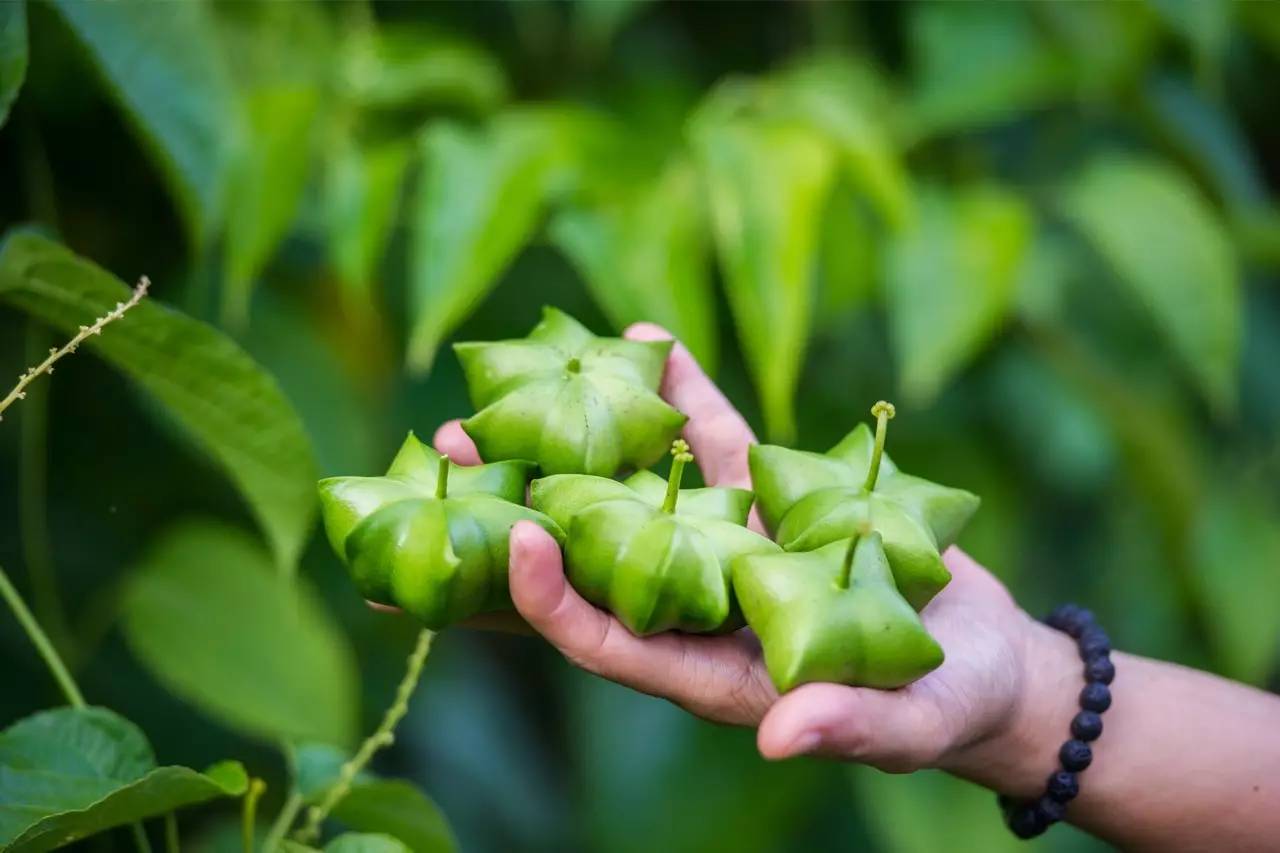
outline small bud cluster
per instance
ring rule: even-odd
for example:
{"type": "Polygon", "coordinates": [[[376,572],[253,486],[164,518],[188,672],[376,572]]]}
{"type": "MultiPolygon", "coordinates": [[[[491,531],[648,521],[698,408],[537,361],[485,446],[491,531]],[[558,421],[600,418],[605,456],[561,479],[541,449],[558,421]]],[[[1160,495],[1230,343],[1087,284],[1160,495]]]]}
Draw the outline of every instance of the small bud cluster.
{"type": "Polygon", "coordinates": [[[3,412],[15,402],[25,399],[27,386],[42,374],[53,374],[55,363],[63,357],[76,352],[79,345],[89,337],[99,335],[106,326],[122,317],[145,296],[150,286],[150,280],[143,275],[134,289],[128,301],[118,302],[113,309],[89,325],[80,325],[77,335],[61,348],[51,348],[48,357],[38,365],[30,368],[19,376],[18,382],[5,398],[0,401],[0,420],[3,420],[3,412]]]}

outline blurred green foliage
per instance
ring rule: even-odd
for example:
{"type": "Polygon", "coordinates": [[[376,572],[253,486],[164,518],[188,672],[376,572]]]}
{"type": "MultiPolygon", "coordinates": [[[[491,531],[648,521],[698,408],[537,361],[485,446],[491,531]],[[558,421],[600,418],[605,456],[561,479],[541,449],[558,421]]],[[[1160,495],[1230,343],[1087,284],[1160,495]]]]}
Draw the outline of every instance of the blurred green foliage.
{"type": "MultiPolygon", "coordinates": [[[[467,413],[466,392],[446,341],[521,336],[552,303],[603,330],[647,318],[671,327],[710,368],[763,436],[821,450],[885,396],[900,403],[892,454],[908,468],[983,495],[983,508],[961,543],[1005,579],[1032,613],[1068,597],[1094,606],[1121,646],[1275,687],[1280,657],[1280,290],[1279,159],[1280,6],[1227,0],[1152,0],[1146,3],[695,4],[526,0],[501,4],[0,2],[0,226],[11,233],[0,256],[0,362],[15,375],[126,292],[121,282],[150,274],[154,298],[39,385],[0,424],[0,553],[90,698],[142,726],[163,763],[203,767],[231,755],[268,781],[272,810],[285,798],[281,736],[350,743],[389,703],[414,626],[364,609],[312,525],[314,476],[380,471],[405,434],[467,413]]],[[[708,726],[661,702],[575,673],[537,642],[457,630],[440,638],[401,736],[337,821],[359,832],[395,825],[421,849],[450,849],[453,836],[412,780],[438,800],[464,850],[788,850],[813,845],[900,850],[1012,848],[990,795],[934,773],[901,778],[809,761],[765,765],[747,733],[708,726]]],[[[0,618],[3,724],[58,702],[54,686],[12,621],[0,618]]],[[[221,849],[238,838],[231,808],[182,813],[191,848],[221,849]]],[[[1065,829],[1032,846],[1048,850],[1094,850],[1094,842],[1065,829]]],[[[361,835],[334,846],[388,845],[361,835]]]]}

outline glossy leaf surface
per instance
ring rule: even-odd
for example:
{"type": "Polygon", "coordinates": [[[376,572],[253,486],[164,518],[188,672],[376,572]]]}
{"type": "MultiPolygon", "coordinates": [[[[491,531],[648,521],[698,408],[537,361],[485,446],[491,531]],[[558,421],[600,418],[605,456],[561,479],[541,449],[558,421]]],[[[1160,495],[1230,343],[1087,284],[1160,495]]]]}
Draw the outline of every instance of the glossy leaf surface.
{"type": "MultiPolygon", "coordinates": [[[[315,472],[310,443],[297,414],[271,377],[223,333],[150,299],[144,301],[86,345],[139,384],[215,460],[244,496],[271,544],[278,566],[291,573],[313,522],[315,472]]],[[[103,316],[130,293],[117,278],[58,244],[34,233],[14,232],[0,244],[0,299],[69,334],[103,316]]]]}
{"type": "Polygon", "coordinates": [[[248,735],[267,740],[294,738],[346,744],[355,736],[358,675],[347,639],[312,590],[300,581],[290,583],[273,573],[268,555],[248,534],[222,524],[192,521],[167,532],[143,558],[126,587],[122,605],[126,640],[141,662],[167,688],[221,722],[248,735]]]}
{"type": "Polygon", "coordinates": [[[177,766],[157,767],[149,742],[134,724],[103,707],[46,710],[18,721],[0,733],[0,848],[8,853],[41,853],[101,831],[163,814],[179,807],[221,797],[241,796],[248,785],[245,771],[238,762],[223,762],[203,773],[177,766]]]}

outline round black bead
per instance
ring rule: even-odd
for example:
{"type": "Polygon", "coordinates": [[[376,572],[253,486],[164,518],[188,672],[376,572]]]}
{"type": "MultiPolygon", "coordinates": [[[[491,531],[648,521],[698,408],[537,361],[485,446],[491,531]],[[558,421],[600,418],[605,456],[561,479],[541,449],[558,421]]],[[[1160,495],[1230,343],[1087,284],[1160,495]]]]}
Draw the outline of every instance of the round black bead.
{"type": "Polygon", "coordinates": [[[1055,800],[1047,796],[1040,798],[1035,807],[1039,815],[1041,821],[1046,827],[1054,823],[1061,821],[1065,816],[1066,807],[1064,803],[1055,800]]]}
{"type": "Polygon", "coordinates": [[[1037,808],[1033,805],[1029,806],[1025,805],[1014,809],[1009,818],[1008,824],[1011,831],[1018,837],[1024,839],[1033,838],[1043,833],[1047,826],[1037,808]]]}
{"type": "Polygon", "coordinates": [[[1088,660],[1103,654],[1107,654],[1112,650],[1109,638],[1104,631],[1092,625],[1078,639],[1079,654],[1083,660],[1088,660]]]}
{"type": "Polygon", "coordinates": [[[1082,709],[1100,713],[1106,711],[1111,706],[1111,693],[1106,684],[1098,681],[1089,681],[1080,693],[1079,704],[1082,709]]]}
{"type": "Polygon", "coordinates": [[[1075,772],[1060,770],[1049,776],[1046,786],[1046,795],[1059,802],[1065,803],[1076,797],[1079,792],[1079,783],[1075,772]]]}
{"type": "Polygon", "coordinates": [[[1105,685],[1109,684],[1113,681],[1115,674],[1115,667],[1107,654],[1101,654],[1087,660],[1085,664],[1085,677],[1088,682],[1099,682],[1105,685]]]}
{"type": "Polygon", "coordinates": [[[1100,715],[1094,711],[1082,710],[1075,715],[1070,726],[1072,735],[1078,740],[1088,742],[1096,740],[1101,734],[1103,730],[1103,723],[1100,715]]]}
{"type": "Polygon", "coordinates": [[[1072,604],[1066,604],[1052,612],[1046,621],[1053,627],[1077,638],[1088,628],[1094,624],[1093,614],[1088,610],[1072,604]]]}
{"type": "Polygon", "coordinates": [[[1092,751],[1088,744],[1080,740],[1073,739],[1065,741],[1059,751],[1059,758],[1063,768],[1068,771],[1077,772],[1083,771],[1090,765],[1092,758],[1092,751]]]}

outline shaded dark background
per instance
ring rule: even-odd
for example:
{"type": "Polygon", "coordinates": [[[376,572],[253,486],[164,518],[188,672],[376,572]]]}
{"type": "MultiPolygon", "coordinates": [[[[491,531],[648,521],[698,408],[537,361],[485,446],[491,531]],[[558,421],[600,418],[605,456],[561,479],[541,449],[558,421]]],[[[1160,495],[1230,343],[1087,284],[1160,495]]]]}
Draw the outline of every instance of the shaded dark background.
{"type": "MultiPolygon", "coordinates": [[[[225,230],[215,221],[196,237],[148,143],[54,5],[28,3],[31,58],[24,88],[0,134],[0,224],[36,222],[126,281],[149,273],[155,298],[224,328],[278,379],[305,424],[322,474],[377,473],[411,427],[421,434],[470,410],[459,370],[446,348],[425,377],[403,368],[413,309],[414,194],[424,166],[411,155],[398,212],[370,281],[346,281],[334,261],[325,175],[340,139],[361,146],[416,136],[442,119],[483,126],[521,102],[588,105],[614,118],[659,160],[682,152],[687,118],[727,76],[765,77],[805,57],[833,53],[880,80],[885,107],[872,112],[913,192],[958,195],[974,184],[1003,186],[1035,221],[1034,247],[1018,251],[1014,290],[933,393],[903,393],[901,313],[887,259],[896,236],[860,203],[851,233],[809,222],[824,233],[797,399],[795,445],[824,450],[885,396],[900,401],[889,450],[908,470],[981,493],[984,507],[960,543],[1006,581],[1032,613],[1068,598],[1094,607],[1119,646],[1275,687],[1280,657],[1280,493],[1280,290],[1280,220],[1273,201],[1280,174],[1280,15],[1275,4],[1188,1],[1121,4],[734,3],[214,4],[200,7],[202,47],[226,66],[232,102],[260,64],[298,85],[318,106],[285,150],[306,163],[295,193],[272,167],[252,181],[260,196],[294,203],[253,274],[246,312],[229,299],[225,230]],[[1064,219],[1055,194],[1093,158],[1112,151],[1157,164],[1206,211],[1208,228],[1232,256],[1225,281],[1241,321],[1226,405],[1190,378],[1160,318],[1196,316],[1196,304],[1171,283],[1164,312],[1144,302],[1064,219]],[[354,42],[398,34],[411,45],[410,58],[372,67],[408,92],[375,107],[333,95],[354,42]],[[404,70],[445,44],[472,52],[429,87],[404,70]],[[1068,257],[1047,298],[1032,262],[1048,244],[1068,257]]],[[[573,850],[1012,849],[990,794],[932,773],[899,778],[812,760],[768,765],[755,754],[752,733],[702,724],[667,704],[579,674],[536,640],[454,630],[441,635],[397,744],[376,761],[380,772],[417,779],[443,806],[465,850],[573,850]]],[[[61,364],[44,400],[35,395],[0,422],[0,561],[16,578],[67,651],[86,695],[142,725],[163,761],[199,766],[233,755],[267,778],[276,802],[284,767],[275,749],[225,727],[160,687],[132,656],[117,627],[117,590],[149,543],[179,518],[213,515],[251,530],[254,523],[227,479],[105,364],[84,353],[61,364]],[[44,552],[50,556],[60,603],[32,588],[44,552]],[[29,508],[47,506],[47,536],[29,508]]],[[[541,226],[448,339],[523,336],[544,304],[557,305],[600,331],[619,324],[541,226]]],[[[319,588],[359,659],[362,718],[371,728],[395,688],[415,626],[365,610],[321,536],[312,536],[300,573],[319,588]]],[[[763,344],[735,324],[720,272],[706,256],[717,337],[700,341],[722,385],[764,437],[767,427],[742,351],[763,344]]],[[[0,619],[0,723],[59,702],[53,684],[12,623],[0,619]]],[[[0,369],[17,375],[53,338],[13,310],[0,307],[0,369]]],[[[1097,844],[1066,828],[1033,845],[1046,850],[1096,849],[1097,844]]],[[[208,833],[233,819],[227,806],[198,813],[208,833]]],[[[222,224],[248,215],[231,192],[222,224]]],[[[249,149],[269,146],[247,129],[249,149]]]]}

